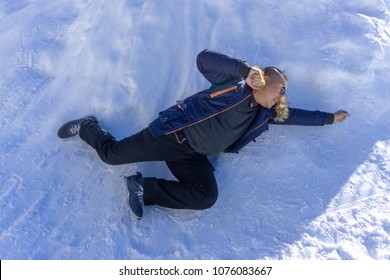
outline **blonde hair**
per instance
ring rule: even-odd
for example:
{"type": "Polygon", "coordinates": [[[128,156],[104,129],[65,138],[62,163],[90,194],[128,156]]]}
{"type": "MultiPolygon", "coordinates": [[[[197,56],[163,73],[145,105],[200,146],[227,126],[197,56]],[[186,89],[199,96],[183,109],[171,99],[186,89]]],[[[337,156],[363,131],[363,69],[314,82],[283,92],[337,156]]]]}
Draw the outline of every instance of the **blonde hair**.
{"type": "MultiPolygon", "coordinates": [[[[275,114],[274,121],[279,122],[283,122],[288,119],[289,115],[289,111],[287,98],[284,94],[273,108],[274,108],[275,114]]],[[[273,79],[272,75],[273,73],[271,72],[275,72],[279,75],[277,76],[286,80],[287,82],[287,78],[283,72],[278,69],[274,67],[267,67],[263,69],[259,66],[255,66],[253,67],[259,70],[260,70],[261,79],[264,86],[266,85],[266,81],[265,79],[266,73],[264,72],[270,72],[271,75],[266,75],[271,77],[270,81],[274,80],[273,79]]]]}
{"type": "Polygon", "coordinates": [[[275,116],[274,120],[277,122],[283,122],[288,119],[289,115],[289,111],[287,98],[284,94],[276,104],[274,107],[275,112],[275,116]]]}

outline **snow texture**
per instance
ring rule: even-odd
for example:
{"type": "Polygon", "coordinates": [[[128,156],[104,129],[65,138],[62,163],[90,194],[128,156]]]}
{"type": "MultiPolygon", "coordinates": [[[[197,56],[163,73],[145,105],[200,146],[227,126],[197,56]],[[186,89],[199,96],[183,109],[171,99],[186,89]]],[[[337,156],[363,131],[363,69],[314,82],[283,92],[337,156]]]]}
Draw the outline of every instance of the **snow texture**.
{"type": "Polygon", "coordinates": [[[0,259],[390,259],[390,89],[390,0],[339,1],[335,0],[236,0],[163,0],[66,0],[0,0],[0,259]],[[94,151],[80,139],[60,140],[56,134],[58,128],[66,121],[91,114],[96,115],[103,126],[119,139],[137,132],[155,118],[159,111],[210,85],[196,70],[195,55],[205,48],[217,50],[245,60],[251,65],[276,66],[284,70],[289,78],[288,98],[292,106],[312,110],[316,109],[331,112],[344,108],[353,116],[341,124],[322,127],[274,127],[236,154],[220,154],[209,158],[215,166],[220,195],[214,207],[205,211],[176,210],[154,207],[145,208],[144,218],[139,222],[131,219],[125,205],[122,177],[140,171],[145,175],[174,179],[163,162],[110,166],[101,162],[94,151]]]}

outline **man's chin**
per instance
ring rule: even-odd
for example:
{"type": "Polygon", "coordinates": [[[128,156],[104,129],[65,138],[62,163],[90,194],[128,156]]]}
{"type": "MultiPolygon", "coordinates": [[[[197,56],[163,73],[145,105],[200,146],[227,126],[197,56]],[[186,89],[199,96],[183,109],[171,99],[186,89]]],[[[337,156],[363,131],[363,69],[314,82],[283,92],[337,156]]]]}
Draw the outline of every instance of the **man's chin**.
{"type": "Polygon", "coordinates": [[[274,104],[271,104],[267,106],[264,106],[268,109],[274,108],[272,107],[275,106],[276,103],[272,103],[274,104]]]}

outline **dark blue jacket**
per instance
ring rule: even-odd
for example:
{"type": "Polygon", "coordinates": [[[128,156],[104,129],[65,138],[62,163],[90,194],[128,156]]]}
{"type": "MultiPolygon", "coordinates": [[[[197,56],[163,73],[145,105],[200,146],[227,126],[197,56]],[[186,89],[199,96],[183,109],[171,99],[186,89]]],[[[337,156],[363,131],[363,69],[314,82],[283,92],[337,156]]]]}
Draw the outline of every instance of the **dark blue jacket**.
{"type": "MultiPolygon", "coordinates": [[[[247,99],[251,97],[253,90],[244,82],[251,68],[246,62],[220,53],[208,50],[204,50],[197,56],[197,66],[199,70],[207,80],[211,82],[211,87],[186,98],[182,101],[178,101],[177,104],[159,113],[159,117],[149,124],[150,133],[155,137],[170,134],[213,117],[237,105],[247,99]]],[[[262,133],[268,129],[269,124],[279,124],[313,126],[322,126],[333,122],[333,114],[317,111],[312,111],[290,108],[289,118],[284,123],[278,123],[274,121],[274,108],[260,110],[260,111],[250,127],[239,140],[225,150],[225,152],[236,152],[256,138],[262,133]]]]}

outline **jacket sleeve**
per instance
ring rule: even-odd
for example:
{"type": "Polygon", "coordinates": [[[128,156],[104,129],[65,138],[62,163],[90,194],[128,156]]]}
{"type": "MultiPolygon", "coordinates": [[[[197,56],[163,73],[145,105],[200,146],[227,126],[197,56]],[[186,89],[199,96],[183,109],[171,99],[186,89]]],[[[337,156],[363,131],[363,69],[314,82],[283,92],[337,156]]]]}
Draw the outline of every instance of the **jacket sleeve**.
{"type": "Polygon", "coordinates": [[[198,69],[206,79],[214,85],[218,85],[223,84],[229,80],[234,79],[241,78],[245,79],[248,75],[251,68],[245,61],[233,58],[227,55],[206,49],[198,54],[197,59],[197,65],[198,69]]]}
{"type": "Polygon", "coordinates": [[[289,108],[289,116],[287,120],[283,122],[276,122],[272,120],[270,123],[272,124],[287,125],[291,125],[312,126],[323,126],[327,124],[332,124],[334,121],[334,114],[330,113],[323,112],[316,110],[317,111],[301,110],[303,109],[289,108]]]}

